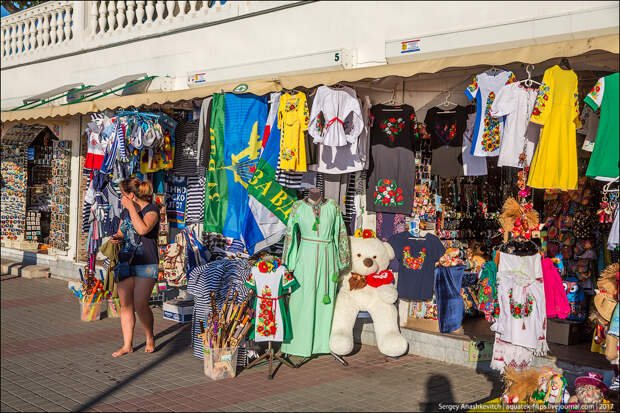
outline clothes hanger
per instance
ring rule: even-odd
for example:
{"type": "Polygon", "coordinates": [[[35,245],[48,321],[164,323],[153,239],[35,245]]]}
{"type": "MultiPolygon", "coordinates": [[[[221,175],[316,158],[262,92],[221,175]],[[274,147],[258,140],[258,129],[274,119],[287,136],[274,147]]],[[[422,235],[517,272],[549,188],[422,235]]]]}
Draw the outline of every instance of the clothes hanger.
{"type": "MultiPolygon", "coordinates": [[[[442,103],[437,106],[442,106],[446,107],[451,106],[459,106],[455,103],[450,101],[449,99],[451,95],[451,91],[447,91],[447,94],[443,103],[442,103]]],[[[456,113],[456,111],[454,110],[445,110],[443,111],[437,112],[437,114],[445,114],[456,113]]]]}
{"type": "Polygon", "coordinates": [[[606,193],[619,192],[619,188],[611,189],[611,187],[614,183],[615,184],[619,183],[619,178],[616,178],[616,179],[607,183],[603,188],[603,193],[606,194],[606,193]]]}
{"type": "MultiPolygon", "coordinates": [[[[396,96],[396,91],[397,90],[393,89],[391,98],[387,101],[382,103],[384,105],[394,106],[394,105],[398,106],[402,103],[397,102],[395,98],[396,96]]],[[[396,108],[385,108],[381,110],[383,111],[400,111],[403,109],[399,107],[394,107],[396,108]]]]}
{"type": "Polygon", "coordinates": [[[572,70],[571,66],[567,57],[563,57],[560,62],[559,66],[562,68],[566,70],[572,70]]]}
{"type": "Polygon", "coordinates": [[[542,84],[538,82],[533,80],[532,81],[531,75],[535,65],[527,64],[526,69],[525,69],[528,76],[527,79],[526,79],[519,81],[519,83],[523,83],[528,88],[532,86],[532,84],[536,84],[540,86],[542,84]]]}

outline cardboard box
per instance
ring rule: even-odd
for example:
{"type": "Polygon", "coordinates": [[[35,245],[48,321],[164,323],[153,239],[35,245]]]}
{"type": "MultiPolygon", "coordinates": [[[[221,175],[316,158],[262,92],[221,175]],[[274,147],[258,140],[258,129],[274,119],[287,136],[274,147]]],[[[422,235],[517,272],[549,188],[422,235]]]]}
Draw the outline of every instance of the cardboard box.
{"type": "Polygon", "coordinates": [[[583,342],[587,339],[584,334],[583,322],[555,319],[547,319],[547,341],[553,343],[565,345],[570,345],[583,342]]]}
{"type": "Polygon", "coordinates": [[[187,323],[192,321],[192,316],[194,305],[193,300],[171,300],[163,303],[162,307],[163,313],[163,318],[167,320],[174,321],[181,323],[187,323]]]}

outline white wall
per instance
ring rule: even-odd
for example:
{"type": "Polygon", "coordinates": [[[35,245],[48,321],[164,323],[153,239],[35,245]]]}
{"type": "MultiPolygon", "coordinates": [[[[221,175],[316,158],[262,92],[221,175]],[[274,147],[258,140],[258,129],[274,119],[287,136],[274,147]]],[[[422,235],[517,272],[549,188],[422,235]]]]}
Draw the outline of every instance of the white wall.
{"type": "Polygon", "coordinates": [[[191,71],[251,63],[266,60],[318,53],[341,48],[357,50],[357,67],[385,64],[385,41],[411,39],[438,33],[449,32],[513,22],[521,20],[559,15],[575,11],[600,8],[617,2],[594,1],[454,2],[420,2],[364,1],[354,2],[320,1],[209,27],[137,42],[50,61],[1,71],[1,87],[2,107],[21,105],[21,99],[64,85],[81,81],[87,84],[99,84],[124,75],[145,72],[149,74],[184,77],[191,71]]]}

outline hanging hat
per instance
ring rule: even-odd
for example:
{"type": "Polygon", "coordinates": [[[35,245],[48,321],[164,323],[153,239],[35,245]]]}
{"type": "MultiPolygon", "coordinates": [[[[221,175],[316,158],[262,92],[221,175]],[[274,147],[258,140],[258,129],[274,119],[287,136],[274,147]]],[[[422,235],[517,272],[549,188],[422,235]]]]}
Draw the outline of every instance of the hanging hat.
{"type": "Polygon", "coordinates": [[[612,315],[617,303],[613,296],[607,293],[600,293],[594,296],[594,304],[596,309],[603,318],[608,322],[611,320],[612,315]]]}
{"type": "Polygon", "coordinates": [[[618,280],[618,273],[620,270],[620,264],[618,263],[613,263],[605,268],[600,274],[600,278],[610,279],[614,279],[618,280]]]}
{"type": "Polygon", "coordinates": [[[608,391],[608,387],[604,383],[600,374],[593,372],[588,372],[586,376],[582,376],[575,379],[575,387],[586,385],[592,385],[599,388],[604,394],[608,391]]]}

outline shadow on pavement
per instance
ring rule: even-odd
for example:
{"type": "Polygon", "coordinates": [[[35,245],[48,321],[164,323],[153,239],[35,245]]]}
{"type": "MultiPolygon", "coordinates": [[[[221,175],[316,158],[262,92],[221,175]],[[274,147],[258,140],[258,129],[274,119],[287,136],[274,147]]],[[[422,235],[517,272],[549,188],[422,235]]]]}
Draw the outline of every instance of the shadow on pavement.
{"type": "MultiPolygon", "coordinates": [[[[177,324],[157,334],[156,339],[175,331],[179,330],[176,334],[161,343],[156,347],[156,351],[153,355],[156,359],[120,382],[102,392],[77,408],[73,411],[83,411],[88,409],[102,401],[105,397],[113,394],[127,384],[131,382],[155,367],[171,355],[186,349],[191,336],[191,324],[177,324]],[[166,352],[159,352],[165,348],[166,352]]],[[[131,357],[131,355],[126,355],[122,357],[131,357]]],[[[144,345],[134,348],[137,349],[144,345]]]]}
{"type": "Polygon", "coordinates": [[[452,389],[451,381],[444,375],[440,374],[432,374],[429,378],[426,384],[426,395],[425,397],[426,403],[421,403],[420,406],[421,410],[425,412],[435,412],[439,410],[437,405],[441,402],[450,403],[455,403],[455,398],[452,389]]]}

